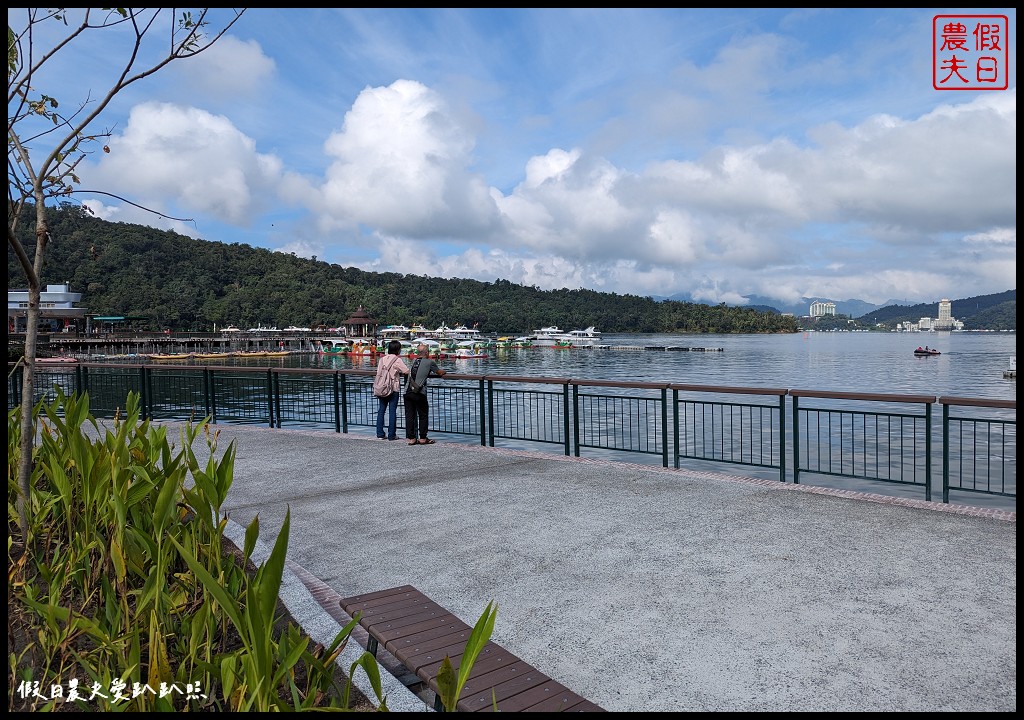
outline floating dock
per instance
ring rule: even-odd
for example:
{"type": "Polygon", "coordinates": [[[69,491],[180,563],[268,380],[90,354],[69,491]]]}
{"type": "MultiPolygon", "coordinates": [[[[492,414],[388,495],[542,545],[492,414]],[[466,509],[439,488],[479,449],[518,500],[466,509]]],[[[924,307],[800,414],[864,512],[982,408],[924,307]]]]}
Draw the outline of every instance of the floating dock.
{"type": "MultiPolygon", "coordinates": [[[[593,347],[596,349],[604,349],[634,351],[666,351],[689,352],[723,352],[725,348],[717,347],[696,347],[674,346],[646,346],[598,345],[593,347]]],[[[580,346],[582,350],[586,346],[580,346]]]]}

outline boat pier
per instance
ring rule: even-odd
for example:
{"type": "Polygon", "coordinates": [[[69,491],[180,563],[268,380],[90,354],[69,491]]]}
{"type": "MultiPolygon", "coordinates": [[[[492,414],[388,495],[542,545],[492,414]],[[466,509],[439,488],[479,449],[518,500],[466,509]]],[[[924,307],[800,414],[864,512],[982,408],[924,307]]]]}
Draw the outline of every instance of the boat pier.
{"type": "Polygon", "coordinates": [[[595,345],[593,346],[573,346],[582,349],[604,349],[628,351],[664,351],[687,352],[723,352],[725,348],[719,347],[702,347],[668,346],[646,345],[641,346],[627,345],[595,345]]]}
{"type": "MultiPolygon", "coordinates": [[[[40,335],[39,344],[48,353],[84,358],[107,357],[128,357],[136,355],[185,353],[214,353],[285,350],[295,354],[316,353],[317,342],[335,336],[322,333],[290,333],[279,331],[258,333],[104,333],[84,335],[62,334],[40,335]]],[[[665,345],[621,345],[580,343],[557,349],[674,352],[723,352],[725,348],[665,345]]],[[[533,349],[545,349],[535,345],[533,349]]]]}

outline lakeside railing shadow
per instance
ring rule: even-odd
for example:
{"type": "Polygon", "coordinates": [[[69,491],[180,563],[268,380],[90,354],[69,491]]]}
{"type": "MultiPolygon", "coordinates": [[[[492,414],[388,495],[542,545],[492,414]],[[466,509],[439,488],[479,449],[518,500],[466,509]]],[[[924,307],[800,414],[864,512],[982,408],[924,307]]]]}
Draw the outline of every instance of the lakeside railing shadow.
{"type": "MultiPolygon", "coordinates": [[[[909,488],[932,500],[935,475],[941,477],[941,502],[950,503],[950,491],[1016,499],[1016,401],[965,398],[575,379],[450,374],[429,384],[431,432],[470,439],[483,445],[558,447],[564,455],[657,458],[665,468],[713,468],[738,464],[754,475],[767,472],[780,482],[828,484],[829,478],[870,483],[872,487],[909,488]],[[932,406],[941,405],[941,422],[936,424],[932,406]]],[[[217,422],[331,430],[346,434],[354,427],[375,428],[378,403],[372,392],[373,369],[313,369],[181,364],[119,364],[78,362],[72,366],[37,366],[35,401],[53,398],[57,386],[65,393],[87,392],[96,417],[112,417],[124,407],[128,392],[140,393],[144,417],[154,420],[192,420],[208,417],[217,422]]],[[[8,409],[20,404],[20,367],[9,373],[8,409]]]]}

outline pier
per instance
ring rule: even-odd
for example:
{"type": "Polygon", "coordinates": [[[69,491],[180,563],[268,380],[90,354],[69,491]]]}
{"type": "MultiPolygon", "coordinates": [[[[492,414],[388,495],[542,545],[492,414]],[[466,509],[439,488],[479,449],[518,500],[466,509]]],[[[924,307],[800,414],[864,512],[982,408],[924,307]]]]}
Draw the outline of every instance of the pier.
{"type": "MultiPolygon", "coordinates": [[[[339,335],[320,332],[291,333],[277,331],[257,333],[112,333],[87,335],[55,334],[40,336],[39,345],[46,355],[67,355],[81,358],[104,357],[123,357],[137,355],[189,353],[214,353],[279,350],[287,350],[293,353],[315,353],[316,343],[335,338],[339,335]]],[[[725,348],[664,345],[639,345],[582,344],[557,349],[672,352],[723,352],[725,348]]],[[[523,349],[552,349],[542,346],[523,349]]],[[[487,337],[480,340],[490,342],[495,338],[487,337]]]]}

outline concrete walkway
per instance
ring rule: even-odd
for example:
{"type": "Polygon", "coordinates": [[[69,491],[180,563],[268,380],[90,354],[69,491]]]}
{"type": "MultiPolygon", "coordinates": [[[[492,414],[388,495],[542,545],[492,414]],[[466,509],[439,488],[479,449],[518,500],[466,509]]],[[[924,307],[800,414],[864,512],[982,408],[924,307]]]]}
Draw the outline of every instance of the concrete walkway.
{"type": "MultiPolygon", "coordinates": [[[[448,443],[421,446],[325,432],[218,424],[220,449],[237,442],[234,482],[226,503],[235,536],[258,514],[263,542],[272,543],[290,507],[289,575],[282,597],[312,636],[332,638],[344,616],[333,617],[315,602],[409,583],[472,625],[491,599],[500,606],[492,639],[576,692],[611,711],[1016,711],[1016,516],[1011,513],[718,475],[448,443]]],[[[391,710],[424,710],[423,702],[389,683],[391,710]]]]}

